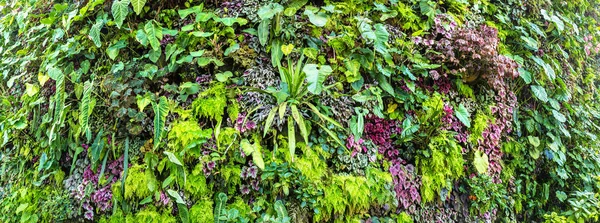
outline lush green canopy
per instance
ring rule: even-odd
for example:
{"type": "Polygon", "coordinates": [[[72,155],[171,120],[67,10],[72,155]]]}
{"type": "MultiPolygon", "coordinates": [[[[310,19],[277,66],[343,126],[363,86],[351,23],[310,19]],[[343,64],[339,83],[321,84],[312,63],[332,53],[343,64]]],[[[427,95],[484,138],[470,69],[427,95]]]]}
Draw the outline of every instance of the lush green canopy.
{"type": "Polygon", "coordinates": [[[600,101],[597,94],[600,47],[599,1],[485,0],[334,0],[319,1],[297,0],[159,0],[0,0],[0,214],[0,222],[451,222],[596,222],[600,215],[600,101]]]}

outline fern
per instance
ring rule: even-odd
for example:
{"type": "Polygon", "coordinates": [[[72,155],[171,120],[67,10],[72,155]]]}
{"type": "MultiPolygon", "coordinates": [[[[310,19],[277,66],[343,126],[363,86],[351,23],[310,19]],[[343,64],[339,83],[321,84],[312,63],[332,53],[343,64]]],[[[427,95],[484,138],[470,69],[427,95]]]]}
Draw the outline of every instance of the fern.
{"type": "Polygon", "coordinates": [[[164,210],[162,214],[161,214],[155,210],[156,208],[152,206],[142,210],[135,215],[135,217],[134,221],[127,221],[125,222],[147,223],[176,223],[177,219],[171,215],[169,210],[164,210]]]}
{"type": "Polygon", "coordinates": [[[479,139],[483,139],[482,132],[488,127],[489,123],[495,121],[490,117],[486,115],[482,112],[478,112],[473,121],[473,124],[470,130],[471,133],[469,137],[469,141],[472,143],[477,144],[479,139]]]}
{"type": "Polygon", "coordinates": [[[208,129],[204,130],[194,121],[179,121],[173,124],[169,132],[168,137],[169,142],[168,146],[176,151],[184,153],[183,152],[190,150],[194,158],[195,158],[201,155],[200,147],[212,136],[212,129],[208,129]]]}
{"type": "Polygon", "coordinates": [[[214,222],[215,220],[214,216],[211,214],[206,214],[208,213],[212,213],[213,211],[213,202],[210,200],[203,199],[198,201],[191,207],[189,211],[191,223],[199,223],[210,222],[214,222]]]}
{"type": "Polygon", "coordinates": [[[140,165],[135,165],[128,169],[130,170],[128,176],[125,181],[125,192],[124,194],[126,199],[136,198],[141,199],[151,195],[158,187],[158,182],[152,171],[146,170],[144,172],[144,166],[140,165]]]}
{"type": "Polygon", "coordinates": [[[293,163],[295,168],[301,171],[300,172],[312,182],[320,182],[325,175],[328,171],[328,167],[326,162],[320,158],[316,151],[323,151],[319,146],[314,150],[307,146],[301,146],[304,156],[298,159],[293,163]]]}
{"type": "Polygon", "coordinates": [[[196,165],[196,166],[190,175],[187,176],[187,182],[185,185],[185,190],[195,197],[198,198],[207,198],[212,196],[211,191],[207,188],[206,178],[202,169],[203,165],[200,163],[196,165]]]}
{"type": "Polygon", "coordinates": [[[153,149],[155,150],[160,144],[160,142],[164,134],[165,122],[166,124],[166,118],[169,112],[169,106],[166,97],[162,96],[159,100],[159,103],[152,102],[152,106],[154,111],[155,118],[154,116],[154,144],[153,149]]]}
{"type": "Polygon", "coordinates": [[[461,154],[462,149],[455,140],[454,137],[449,136],[445,131],[443,133],[431,139],[429,146],[430,156],[428,157],[418,157],[417,161],[417,165],[422,176],[421,196],[424,203],[434,200],[436,194],[440,194],[443,188],[447,189],[448,191],[452,191],[452,181],[464,175],[463,170],[464,161],[461,154]]]}
{"type": "Polygon", "coordinates": [[[192,110],[196,116],[201,117],[208,118],[212,120],[221,120],[224,113],[227,105],[226,90],[223,84],[216,84],[207,90],[199,94],[197,99],[192,103],[192,110]]]}

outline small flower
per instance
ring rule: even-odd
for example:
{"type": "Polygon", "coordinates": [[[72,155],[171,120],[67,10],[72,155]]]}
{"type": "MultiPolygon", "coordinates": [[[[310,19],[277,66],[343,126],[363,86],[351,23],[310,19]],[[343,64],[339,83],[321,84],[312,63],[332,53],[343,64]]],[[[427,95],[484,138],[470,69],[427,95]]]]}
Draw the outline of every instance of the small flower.
{"type": "Polygon", "coordinates": [[[89,220],[93,220],[94,214],[94,212],[92,211],[86,211],[84,217],[89,220]]]}
{"type": "Polygon", "coordinates": [[[248,186],[246,185],[241,185],[240,190],[242,194],[249,194],[250,190],[248,186]]]}
{"type": "Polygon", "coordinates": [[[213,161],[211,161],[207,163],[207,167],[209,170],[213,170],[216,166],[216,163],[213,161]]]}
{"type": "Polygon", "coordinates": [[[257,176],[257,172],[258,170],[256,166],[251,166],[253,167],[248,168],[248,172],[250,172],[247,174],[253,178],[256,178],[257,176]]]}

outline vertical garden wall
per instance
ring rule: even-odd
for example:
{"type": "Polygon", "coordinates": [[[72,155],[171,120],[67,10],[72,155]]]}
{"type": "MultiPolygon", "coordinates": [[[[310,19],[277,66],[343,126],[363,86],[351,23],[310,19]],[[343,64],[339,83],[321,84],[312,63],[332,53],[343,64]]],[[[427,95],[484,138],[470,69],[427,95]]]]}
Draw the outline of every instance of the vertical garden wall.
{"type": "Polygon", "coordinates": [[[0,222],[551,222],[597,222],[600,211],[600,101],[597,94],[600,44],[599,1],[517,0],[375,0],[310,1],[306,0],[0,0],[0,214],[0,222]]]}

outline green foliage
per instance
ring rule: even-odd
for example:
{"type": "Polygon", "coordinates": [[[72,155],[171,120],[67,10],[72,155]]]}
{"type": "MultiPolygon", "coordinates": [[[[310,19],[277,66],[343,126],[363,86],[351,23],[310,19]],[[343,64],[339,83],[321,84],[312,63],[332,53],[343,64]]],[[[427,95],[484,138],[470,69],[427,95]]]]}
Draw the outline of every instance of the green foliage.
{"type": "Polygon", "coordinates": [[[463,167],[464,163],[462,155],[462,149],[455,140],[456,139],[443,132],[442,133],[432,138],[428,146],[429,150],[422,156],[419,156],[417,160],[417,165],[419,172],[422,176],[421,194],[423,202],[429,202],[434,200],[439,195],[442,200],[446,199],[447,194],[442,193],[442,190],[451,191],[452,189],[453,181],[464,175],[463,167]]]}
{"type": "Polygon", "coordinates": [[[164,96],[160,98],[158,103],[152,102],[152,106],[154,113],[154,144],[153,149],[157,149],[165,133],[165,128],[166,118],[169,113],[169,106],[166,97],[165,98],[164,96]]]}
{"type": "Polygon", "coordinates": [[[202,170],[202,164],[197,164],[195,168],[192,170],[191,174],[187,175],[187,181],[185,185],[185,191],[189,193],[197,198],[208,198],[212,197],[211,191],[208,187],[204,173],[202,170]]]}
{"type": "Polygon", "coordinates": [[[205,91],[199,94],[197,99],[192,103],[192,109],[195,115],[199,117],[210,118],[208,119],[220,121],[222,117],[225,112],[225,108],[227,105],[226,90],[224,84],[215,84],[205,91]]]}
{"type": "Polygon", "coordinates": [[[124,194],[126,199],[142,199],[152,195],[154,191],[158,190],[158,182],[151,170],[147,170],[141,165],[133,165],[129,170],[128,175],[125,181],[125,192],[124,194]]]}
{"type": "Polygon", "coordinates": [[[192,223],[214,222],[214,217],[211,213],[213,212],[213,202],[210,200],[199,200],[198,202],[191,207],[189,211],[190,215],[190,219],[192,223]]]}
{"type": "Polygon", "coordinates": [[[597,75],[600,47],[598,1],[443,1],[322,1],[293,0],[168,1],[126,0],[54,1],[0,1],[0,203],[0,222],[307,222],[395,222],[433,222],[440,219],[459,222],[597,222],[600,167],[599,143],[600,115],[597,75]],[[406,203],[408,194],[423,199],[406,203]]]}

